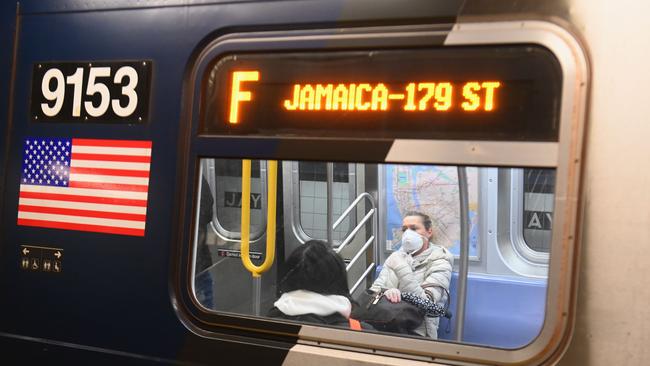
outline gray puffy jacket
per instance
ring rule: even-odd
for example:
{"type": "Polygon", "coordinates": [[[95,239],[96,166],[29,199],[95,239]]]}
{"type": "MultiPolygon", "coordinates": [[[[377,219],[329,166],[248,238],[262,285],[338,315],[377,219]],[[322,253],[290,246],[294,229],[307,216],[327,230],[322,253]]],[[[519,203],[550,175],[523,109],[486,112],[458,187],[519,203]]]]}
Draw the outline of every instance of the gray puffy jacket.
{"type": "MultiPolygon", "coordinates": [[[[453,264],[453,256],[446,248],[431,243],[425,251],[414,257],[411,265],[405,260],[396,260],[392,268],[385,264],[378,277],[370,288],[373,292],[377,292],[383,289],[397,288],[402,292],[409,292],[424,298],[429,298],[438,303],[448,301],[445,290],[449,289],[453,264]],[[430,287],[426,285],[436,285],[430,287]]],[[[425,322],[414,331],[419,335],[437,339],[437,333],[439,318],[425,317],[425,322]]],[[[403,256],[402,253],[394,252],[391,256],[403,256]]]]}

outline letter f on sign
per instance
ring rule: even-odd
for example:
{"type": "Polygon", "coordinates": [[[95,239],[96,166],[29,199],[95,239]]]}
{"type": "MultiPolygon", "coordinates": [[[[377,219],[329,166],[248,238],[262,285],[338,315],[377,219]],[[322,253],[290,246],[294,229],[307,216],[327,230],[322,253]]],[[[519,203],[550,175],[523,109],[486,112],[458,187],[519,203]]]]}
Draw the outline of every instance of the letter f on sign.
{"type": "Polygon", "coordinates": [[[259,71],[233,71],[232,85],[230,109],[229,120],[230,123],[235,124],[239,122],[239,103],[243,101],[252,101],[252,93],[248,91],[242,91],[240,88],[240,84],[247,81],[259,81],[259,71]]]}

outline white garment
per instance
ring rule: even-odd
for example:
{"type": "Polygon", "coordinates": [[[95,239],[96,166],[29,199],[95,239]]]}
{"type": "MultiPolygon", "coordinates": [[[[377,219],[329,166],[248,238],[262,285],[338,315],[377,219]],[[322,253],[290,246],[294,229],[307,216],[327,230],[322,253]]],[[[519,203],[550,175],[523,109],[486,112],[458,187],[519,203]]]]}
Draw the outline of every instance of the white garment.
{"type": "Polygon", "coordinates": [[[349,318],[351,311],[351,303],[349,299],[340,295],[324,295],[310,291],[304,290],[297,290],[284,293],[274,304],[280,311],[286,315],[293,316],[308,314],[313,314],[321,316],[327,316],[338,312],[346,318],[349,318]]]}
{"type": "MultiPolygon", "coordinates": [[[[432,300],[437,303],[448,301],[445,290],[449,289],[453,264],[453,255],[446,249],[431,242],[429,248],[414,257],[410,263],[405,257],[410,257],[403,252],[397,251],[391,254],[385,263],[378,277],[369,289],[374,292],[378,292],[384,289],[396,288],[403,292],[408,292],[424,298],[428,297],[422,286],[431,284],[436,286],[427,288],[427,292],[434,296],[432,300]]],[[[424,323],[414,330],[417,334],[437,339],[437,330],[439,322],[439,318],[426,317],[424,323]]]]}

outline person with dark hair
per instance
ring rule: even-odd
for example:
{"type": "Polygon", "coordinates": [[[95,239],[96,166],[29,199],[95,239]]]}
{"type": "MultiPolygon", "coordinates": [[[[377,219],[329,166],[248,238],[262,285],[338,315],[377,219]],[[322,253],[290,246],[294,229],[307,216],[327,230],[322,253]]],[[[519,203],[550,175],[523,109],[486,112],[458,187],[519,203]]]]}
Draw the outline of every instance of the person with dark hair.
{"type": "MultiPolygon", "coordinates": [[[[411,293],[438,303],[447,301],[447,294],[449,289],[453,264],[453,255],[445,248],[433,243],[433,231],[432,222],[429,216],[420,212],[410,211],[403,216],[402,237],[402,244],[400,249],[394,252],[387,258],[379,275],[370,288],[374,293],[384,291],[384,295],[390,302],[401,302],[401,293],[411,293]]],[[[414,330],[416,334],[436,339],[439,321],[437,317],[426,317],[422,325],[414,330]]]]}
{"type": "MultiPolygon", "coordinates": [[[[311,240],[293,250],[286,263],[288,271],[277,287],[281,295],[269,312],[268,316],[306,322],[351,327],[354,321],[349,321],[352,308],[345,265],[341,257],[331,249],[329,245],[322,241],[316,240],[311,240]]],[[[369,326],[362,324],[363,328],[369,328],[369,326]]]]}

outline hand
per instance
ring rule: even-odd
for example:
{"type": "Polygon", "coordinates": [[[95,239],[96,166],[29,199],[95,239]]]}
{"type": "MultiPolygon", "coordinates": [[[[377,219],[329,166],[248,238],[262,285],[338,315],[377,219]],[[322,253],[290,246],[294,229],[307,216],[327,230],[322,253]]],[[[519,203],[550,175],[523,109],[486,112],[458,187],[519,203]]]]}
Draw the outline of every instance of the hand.
{"type": "Polygon", "coordinates": [[[384,291],[384,295],[389,301],[393,303],[397,303],[401,301],[401,293],[399,289],[395,288],[391,288],[391,289],[384,291]]]}

